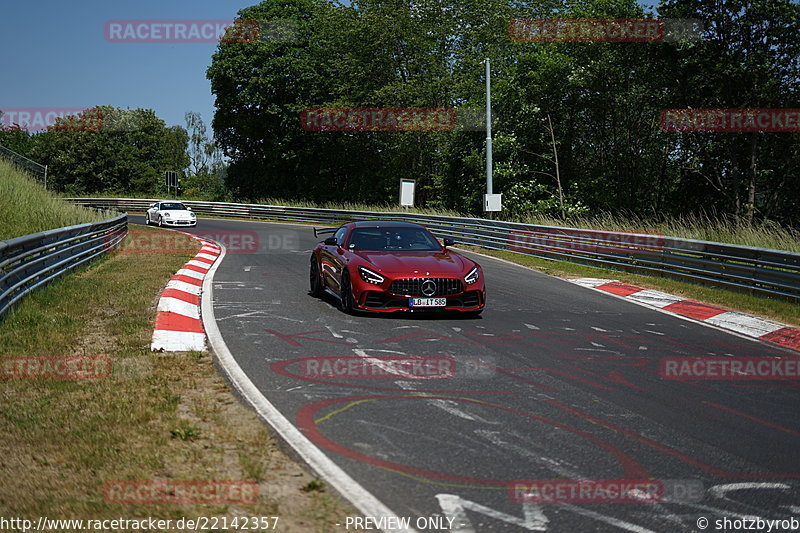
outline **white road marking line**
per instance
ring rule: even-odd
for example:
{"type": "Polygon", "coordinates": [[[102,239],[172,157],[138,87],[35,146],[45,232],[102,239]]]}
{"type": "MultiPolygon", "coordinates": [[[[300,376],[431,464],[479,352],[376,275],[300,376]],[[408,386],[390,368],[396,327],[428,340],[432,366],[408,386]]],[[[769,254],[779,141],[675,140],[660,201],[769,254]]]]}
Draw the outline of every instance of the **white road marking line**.
{"type": "Polygon", "coordinates": [[[326,324],[325,328],[328,329],[331,334],[334,338],[341,339],[343,338],[343,335],[336,333],[331,326],[327,326],[326,324]]]}
{"type": "Polygon", "coordinates": [[[614,281],[609,279],[587,278],[577,278],[573,279],[566,279],[573,283],[587,287],[594,288],[599,286],[614,281]]]}
{"type": "Polygon", "coordinates": [[[654,531],[635,524],[611,517],[574,505],[565,503],[560,503],[559,506],[565,509],[567,509],[577,514],[582,515],[619,528],[636,533],[658,533],[654,531]]]}
{"type": "MultiPolygon", "coordinates": [[[[214,318],[213,295],[213,277],[221,261],[217,261],[213,266],[204,282],[202,301],[202,315],[209,342],[222,368],[228,376],[231,382],[242,395],[255,409],[261,417],[271,425],[284,441],[293,447],[300,457],[321,478],[352,503],[363,515],[370,516],[399,517],[384,504],[351,477],[340,467],[317,447],[278,410],[258,389],[237,363],[224,340],[214,318]]],[[[397,532],[418,533],[412,527],[397,532]]],[[[222,248],[220,258],[224,258],[226,249],[222,248]]]]}

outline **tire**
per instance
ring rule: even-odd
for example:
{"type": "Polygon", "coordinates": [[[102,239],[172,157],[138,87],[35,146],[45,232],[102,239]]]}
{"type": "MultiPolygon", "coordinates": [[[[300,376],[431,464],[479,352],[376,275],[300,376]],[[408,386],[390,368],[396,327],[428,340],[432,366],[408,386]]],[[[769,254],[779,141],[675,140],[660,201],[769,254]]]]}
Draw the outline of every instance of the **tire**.
{"type": "Polygon", "coordinates": [[[343,312],[350,315],[354,314],[354,310],[352,294],[352,286],[349,278],[349,274],[346,269],[342,274],[340,292],[341,304],[341,308],[343,312]]]}
{"type": "Polygon", "coordinates": [[[163,223],[162,218],[160,215],[158,218],[158,227],[163,227],[163,223]]]}
{"type": "Polygon", "coordinates": [[[318,298],[322,295],[323,290],[322,286],[322,282],[319,270],[318,263],[313,255],[312,255],[310,263],[310,293],[313,297],[318,298]]]}
{"type": "Polygon", "coordinates": [[[148,226],[150,225],[149,214],[147,213],[145,213],[145,225],[148,226]]]}

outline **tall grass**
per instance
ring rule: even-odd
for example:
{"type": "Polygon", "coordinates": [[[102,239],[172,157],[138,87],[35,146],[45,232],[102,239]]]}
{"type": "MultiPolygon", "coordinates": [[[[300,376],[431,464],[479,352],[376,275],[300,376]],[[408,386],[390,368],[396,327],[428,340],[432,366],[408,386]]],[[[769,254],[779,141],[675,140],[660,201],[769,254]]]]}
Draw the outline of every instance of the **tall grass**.
{"type": "Polygon", "coordinates": [[[100,220],[111,217],[110,213],[102,213],[76,206],[58,198],[46,190],[39,182],[6,161],[0,160],[0,241],[15,237],[61,227],[100,220]]]}
{"type": "Polygon", "coordinates": [[[593,215],[577,216],[564,220],[538,215],[523,216],[519,221],[532,224],[575,227],[611,231],[655,234],[690,239],[736,244],[757,247],[800,252],[800,231],[769,221],[761,221],[750,224],[736,221],[728,216],[688,215],[667,219],[648,218],[631,215],[619,215],[608,213],[601,213],[593,215]]]}

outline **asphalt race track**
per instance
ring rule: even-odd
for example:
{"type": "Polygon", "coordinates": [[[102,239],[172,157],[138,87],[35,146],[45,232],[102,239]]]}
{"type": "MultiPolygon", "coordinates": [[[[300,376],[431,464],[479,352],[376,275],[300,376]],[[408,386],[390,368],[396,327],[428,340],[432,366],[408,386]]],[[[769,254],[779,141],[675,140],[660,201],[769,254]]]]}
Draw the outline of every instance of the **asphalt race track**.
{"type": "MultiPolygon", "coordinates": [[[[670,315],[497,260],[475,256],[486,273],[488,305],[481,318],[405,316],[349,316],[341,313],[334,298],[316,299],[307,294],[309,254],[316,242],[311,227],[203,219],[190,232],[221,241],[229,248],[213,282],[214,309],[219,328],[236,361],[267,398],[312,441],[365,488],[419,531],[567,531],[715,531],[715,520],[800,519],[800,393],[797,381],[682,381],[665,379],[660,376],[661,358],[689,356],[797,357],[793,353],[670,315]],[[560,497],[554,502],[520,501],[508,487],[516,480],[558,480],[648,480],[659,483],[663,494],[652,500],[636,492],[621,501],[583,501],[560,497]],[[336,357],[379,365],[398,357],[427,356],[455,362],[454,373],[423,378],[388,372],[381,376],[342,379],[309,372],[308,357],[336,357]],[[452,529],[437,523],[435,519],[454,518],[452,529]]],[[[130,216],[132,222],[143,223],[143,216],[130,216]]]]}

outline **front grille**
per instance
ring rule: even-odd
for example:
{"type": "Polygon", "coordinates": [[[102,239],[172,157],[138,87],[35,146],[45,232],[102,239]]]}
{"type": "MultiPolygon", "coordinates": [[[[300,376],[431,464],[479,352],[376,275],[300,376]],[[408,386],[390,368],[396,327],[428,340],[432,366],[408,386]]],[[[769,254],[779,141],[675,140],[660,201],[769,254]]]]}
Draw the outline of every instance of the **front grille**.
{"type": "Polygon", "coordinates": [[[390,287],[390,291],[395,294],[417,297],[430,297],[445,296],[460,293],[462,290],[462,284],[460,279],[456,278],[407,278],[403,279],[397,279],[393,281],[390,287]],[[423,283],[429,280],[435,284],[435,293],[426,295],[423,291],[423,283]]]}

